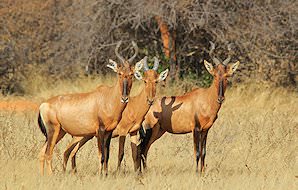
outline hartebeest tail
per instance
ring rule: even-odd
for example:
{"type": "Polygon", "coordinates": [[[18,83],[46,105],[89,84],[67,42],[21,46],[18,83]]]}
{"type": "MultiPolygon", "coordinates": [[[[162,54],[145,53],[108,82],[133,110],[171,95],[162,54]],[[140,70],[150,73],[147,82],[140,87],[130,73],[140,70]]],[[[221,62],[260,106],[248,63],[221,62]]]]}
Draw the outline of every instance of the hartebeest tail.
{"type": "Polygon", "coordinates": [[[39,111],[38,118],[38,124],[41,131],[46,138],[46,142],[48,139],[48,135],[47,134],[46,127],[42,119],[40,112],[39,111]]]}

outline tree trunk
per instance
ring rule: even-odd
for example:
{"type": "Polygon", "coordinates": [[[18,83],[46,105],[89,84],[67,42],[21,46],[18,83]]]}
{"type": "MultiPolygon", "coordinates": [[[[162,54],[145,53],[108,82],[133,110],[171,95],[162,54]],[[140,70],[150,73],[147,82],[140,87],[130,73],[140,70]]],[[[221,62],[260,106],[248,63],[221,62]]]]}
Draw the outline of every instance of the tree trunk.
{"type": "Polygon", "coordinates": [[[163,22],[161,17],[159,16],[155,16],[155,18],[157,22],[161,33],[161,37],[163,45],[163,51],[165,55],[165,57],[169,60],[170,66],[170,78],[172,79],[176,78],[177,79],[179,75],[177,71],[179,71],[179,68],[177,68],[176,58],[175,43],[176,33],[175,31],[171,32],[173,33],[171,36],[171,34],[166,23],[163,22]]]}

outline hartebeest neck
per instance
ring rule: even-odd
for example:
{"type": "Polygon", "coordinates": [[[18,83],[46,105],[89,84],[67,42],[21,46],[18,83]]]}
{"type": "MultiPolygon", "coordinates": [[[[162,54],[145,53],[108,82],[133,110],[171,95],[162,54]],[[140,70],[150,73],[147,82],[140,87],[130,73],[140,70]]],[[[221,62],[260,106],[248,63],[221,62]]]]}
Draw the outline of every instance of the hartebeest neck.
{"type": "Polygon", "coordinates": [[[112,92],[109,94],[108,95],[109,102],[113,102],[113,105],[116,107],[118,107],[118,105],[124,105],[127,103],[123,104],[125,103],[121,103],[121,90],[120,85],[122,85],[121,82],[120,78],[119,80],[118,78],[116,83],[112,88],[112,92]]]}
{"type": "Polygon", "coordinates": [[[145,115],[148,111],[150,107],[150,106],[147,101],[147,95],[145,91],[145,86],[142,90],[137,96],[133,97],[133,98],[132,102],[135,108],[133,109],[138,112],[138,115],[145,115]]]}

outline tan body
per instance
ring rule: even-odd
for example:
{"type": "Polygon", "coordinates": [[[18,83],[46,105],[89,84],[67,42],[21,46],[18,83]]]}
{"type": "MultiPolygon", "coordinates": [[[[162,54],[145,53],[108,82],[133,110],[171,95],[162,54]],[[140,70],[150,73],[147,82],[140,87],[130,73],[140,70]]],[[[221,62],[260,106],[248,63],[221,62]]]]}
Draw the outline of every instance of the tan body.
{"type": "Polygon", "coordinates": [[[201,172],[203,172],[206,153],[206,143],[208,131],[212,126],[217,118],[218,112],[224,99],[224,94],[227,84],[227,78],[231,76],[238,66],[240,62],[237,62],[231,65],[226,65],[229,60],[229,58],[220,64],[218,59],[216,59],[217,63],[215,69],[211,64],[206,61],[204,63],[209,73],[213,75],[214,79],[212,85],[206,89],[200,88],[192,91],[181,96],[171,97],[164,97],[154,103],[145,117],[143,124],[147,132],[142,141],[142,152],[141,150],[143,164],[146,168],[146,160],[148,151],[152,143],[161,137],[166,132],[177,134],[193,133],[194,149],[194,153],[196,160],[196,171],[198,171],[198,162],[201,158],[201,172]]]}
{"type": "Polygon", "coordinates": [[[74,94],[53,97],[44,103],[41,104],[40,108],[41,116],[44,121],[48,121],[52,125],[60,125],[63,131],[73,136],[77,136],[96,135],[97,131],[101,126],[101,130],[105,130],[109,131],[113,130],[116,126],[121,117],[121,114],[124,109],[126,105],[120,102],[121,94],[117,92],[118,90],[119,82],[115,87],[111,87],[101,86],[96,90],[90,93],[74,94]],[[116,103],[112,104],[110,103],[111,101],[116,103]]]}
{"type": "Polygon", "coordinates": [[[116,87],[101,87],[94,91],[89,93],[79,94],[73,94],[55,97],[50,99],[44,103],[41,104],[40,109],[40,115],[45,126],[48,139],[41,151],[40,156],[41,168],[41,172],[43,175],[44,161],[46,159],[49,174],[52,174],[51,163],[53,148],[64,136],[67,133],[73,136],[89,136],[91,135],[99,137],[98,145],[99,154],[102,153],[100,139],[107,139],[109,135],[109,131],[113,130],[116,126],[121,117],[121,114],[127,103],[120,103],[121,94],[118,87],[120,85],[118,81],[116,87]],[[110,104],[111,100],[114,104],[110,104]]]}
{"type": "Polygon", "coordinates": [[[217,98],[217,91],[214,83],[210,88],[206,89],[196,89],[181,96],[165,97],[162,98],[157,101],[152,106],[145,118],[144,125],[150,125],[150,126],[158,124],[162,129],[170,133],[178,134],[182,134],[189,133],[193,131],[196,125],[196,121],[199,120],[200,122],[200,130],[208,130],[210,126],[215,120],[217,116],[218,111],[221,105],[216,102],[217,98]]]}
{"type": "MultiPolygon", "coordinates": [[[[119,155],[118,166],[120,166],[124,153],[124,144],[126,135],[130,132],[131,139],[131,143],[133,154],[133,158],[135,165],[135,170],[140,169],[140,158],[137,156],[140,156],[140,150],[138,140],[137,133],[146,114],[154,100],[156,89],[156,84],[160,81],[164,80],[167,76],[168,70],[164,71],[160,75],[153,69],[147,69],[144,73],[144,77],[139,76],[139,80],[143,80],[145,82],[145,86],[138,96],[130,98],[130,99],[124,111],[123,111],[121,120],[118,124],[116,128],[113,132],[113,137],[120,136],[119,143],[119,155]]],[[[88,141],[93,138],[93,134],[83,137],[73,137],[72,141],[68,146],[64,153],[64,162],[63,167],[66,171],[67,162],[70,156],[72,160],[72,168],[75,173],[76,171],[76,166],[75,157],[78,150],[88,141]]],[[[148,67],[146,61],[144,61],[144,67],[148,67]]],[[[154,68],[158,68],[158,62],[156,62],[154,68]]]]}
{"type": "Polygon", "coordinates": [[[124,60],[118,53],[118,49],[121,43],[120,41],[116,47],[115,53],[122,62],[119,66],[115,61],[109,60],[110,64],[107,66],[116,72],[118,77],[116,85],[112,87],[102,86],[99,87],[94,91],[86,93],[63,95],[54,97],[41,104],[39,111],[38,123],[41,130],[46,137],[46,142],[40,153],[41,174],[44,174],[44,164],[45,158],[47,165],[49,175],[52,173],[52,156],[54,147],[64,136],[67,133],[73,136],[79,136],[83,137],[88,136],[96,136],[98,143],[98,154],[101,155],[101,163],[104,167],[105,172],[107,175],[107,165],[109,157],[109,146],[112,130],[115,129],[121,117],[123,111],[128,101],[128,97],[132,86],[132,78],[135,72],[138,72],[142,67],[142,63],[141,61],[136,64],[136,69],[128,63],[136,56],[137,50],[136,43],[132,43],[136,50],[134,56],[128,60],[124,60]]]}
{"type": "MultiPolygon", "coordinates": [[[[120,122],[117,126],[113,133],[112,138],[120,136],[121,141],[125,141],[125,137],[129,132],[131,136],[132,143],[136,144],[137,134],[136,132],[138,131],[140,127],[145,115],[150,107],[146,102],[146,95],[144,89],[140,94],[136,96],[131,98],[122,114],[122,118],[120,122]]],[[[72,160],[72,166],[73,172],[76,172],[76,165],[75,158],[76,154],[81,147],[95,136],[95,134],[91,134],[83,137],[78,136],[74,136],[72,140],[66,149],[64,153],[64,162],[63,167],[64,171],[66,170],[67,162],[70,156],[72,160]]],[[[123,158],[123,152],[119,147],[119,152],[122,152],[122,156],[119,155],[119,160],[123,158]]],[[[121,162],[119,161],[119,167],[121,162]]],[[[121,146],[120,144],[119,142],[119,146],[121,146]]],[[[119,141],[120,143],[120,138],[119,141]]]]}

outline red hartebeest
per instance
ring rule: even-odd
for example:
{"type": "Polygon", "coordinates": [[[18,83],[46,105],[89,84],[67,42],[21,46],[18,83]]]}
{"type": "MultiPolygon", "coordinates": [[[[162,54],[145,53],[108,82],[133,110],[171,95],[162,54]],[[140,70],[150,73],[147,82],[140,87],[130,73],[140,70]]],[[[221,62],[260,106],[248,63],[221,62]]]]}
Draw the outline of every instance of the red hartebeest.
{"type": "Polygon", "coordinates": [[[47,165],[49,175],[52,173],[52,156],[54,147],[64,136],[67,133],[73,136],[85,136],[92,135],[97,136],[99,156],[102,154],[101,164],[104,166],[105,173],[107,173],[107,165],[109,153],[108,146],[112,130],[115,128],[121,118],[121,114],[125,107],[129,99],[128,98],[132,85],[132,80],[134,73],[137,73],[142,67],[142,61],[138,62],[135,67],[131,66],[130,64],[136,56],[138,51],[137,45],[133,42],[133,46],[135,50],[134,54],[130,59],[126,60],[118,53],[121,41],[117,44],[115,51],[116,55],[122,63],[118,65],[114,60],[109,60],[110,64],[106,65],[119,75],[116,85],[112,87],[110,87],[103,85],[91,92],[87,93],[71,94],[58,96],[51,98],[40,105],[39,112],[38,121],[40,129],[46,137],[46,141],[40,153],[40,167],[42,176],[44,171],[44,164],[45,158],[47,165]]]}
{"type": "MultiPolygon", "coordinates": [[[[116,128],[113,132],[113,137],[120,136],[119,141],[119,155],[118,166],[120,166],[124,153],[124,144],[127,133],[130,133],[131,139],[131,145],[133,154],[133,158],[135,165],[135,171],[140,167],[140,160],[139,156],[140,154],[140,150],[138,141],[137,133],[143,120],[145,115],[154,101],[155,96],[156,92],[156,84],[166,78],[168,73],[168,69],[162,72],[158,75],[157,71],[159,64],[159,60],[155,57],[153,69],[149,69],[147,63],[147,59],[144,59],[144,77],[140,73],[136,73],[136,78],[139,80],[143,80],[145,84],[145,88],[141,92],[140,94],[134,97],[131,97],[126,107],[122,113],[122,117],[119,123],[116,128]]],[[[67,162],[70,156],[72,161],[72,168],[75,173],[76,171],[76,163],[75,159],[77,151],[88,141],[94,137],[92,136],[87,136],[83,137],[74,137],[68,146],[64,153],[64,160],[63,165],[64,171],[66,170],[67,162]]]]}
{"type": "Polygon", "coordinates": [[[194,154],[196,158],[196,172],[198,172],[198,163],[201,158],[201,173],[203,172],[206,153],[206,143],[208,131],[210,129],[217,118],[218,113],[224,100],[224,95],[227,85],[227,78],[231,76],[237,68],[239,64],[239,61],[233,64],[228,64],[231,58],[230,53],[227,59],[222,62],[217,58],[212,56],[212,54],[216,46],[211,41],[211,49],[209,53],[213,58],[213,62],[217,65],[215,67],[210,63],[205,60],[204,64],[209,73],[214,77],[212,85],[208,89],[198,88],[181,96],[171,97],[164,97],[154,103],[149,110],[145,117],[143,124],[147,132],[142,141],[142,146],[141,157],[145,169],[146,166],[146,160],[148,151],[152,143],[161,137],[166,132],[177,134],[193,133],[194,149],[194,154]]]}

